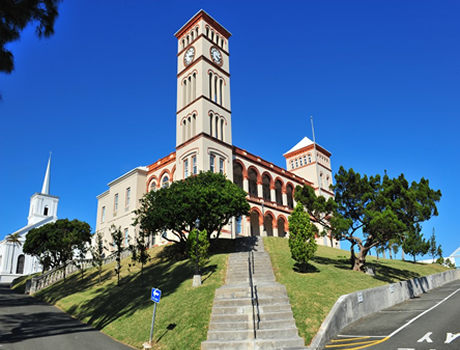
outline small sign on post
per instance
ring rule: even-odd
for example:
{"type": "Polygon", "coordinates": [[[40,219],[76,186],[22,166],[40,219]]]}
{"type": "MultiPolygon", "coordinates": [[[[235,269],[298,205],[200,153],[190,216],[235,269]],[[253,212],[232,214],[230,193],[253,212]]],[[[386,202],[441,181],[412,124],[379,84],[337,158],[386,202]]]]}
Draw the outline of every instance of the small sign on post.
{"type": "Polygon", "coordinates": [[[144,344],[143,343],[144,349],[150,349],[152,346],[152,340],[154,328],[154,324],[157,304],[160,302],[161,294],[161,290],[154,288],[152,288],[150,299],[154,302],[154,307],[152,321],[151,330],[150,335],[149,342],[144,344]]]}

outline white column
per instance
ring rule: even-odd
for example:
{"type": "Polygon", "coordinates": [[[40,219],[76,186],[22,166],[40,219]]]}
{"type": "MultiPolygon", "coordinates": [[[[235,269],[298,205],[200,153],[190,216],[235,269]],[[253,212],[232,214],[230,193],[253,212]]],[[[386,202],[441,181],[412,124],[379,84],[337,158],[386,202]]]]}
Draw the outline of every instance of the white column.
{"type": "Polygon", "coordinates": [[[282,204],[285,206],[287,206],[287,195],[286,193],[282,193],[282,204]]]}
{"type": "Polygon", "coordinates": [[[263,185],[261,184],[257,184],[258,197],[263,197],[263,185]]]}
{"type": "Polygon", "coordinates": [[[270,198],[272,202],[276,202],[276,193],[275,189],[270,189],[270,198]]]}
{"type": "Polygon", "coordinates": [[[245,178],[243,178],[243,190],[247,193],[249,193],[249,179],[245,178]]]}

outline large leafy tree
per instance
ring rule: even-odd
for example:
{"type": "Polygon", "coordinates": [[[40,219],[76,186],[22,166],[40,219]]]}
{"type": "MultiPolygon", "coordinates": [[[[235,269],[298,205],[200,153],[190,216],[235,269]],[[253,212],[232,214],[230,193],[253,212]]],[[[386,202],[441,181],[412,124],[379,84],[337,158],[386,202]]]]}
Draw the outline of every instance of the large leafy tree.
{"type": "Polygon", "coordinates": [[[391,179],[386,173],[383,177],[379,175],[367,177],[366,175],[362,176],[351,169],[347,171],[341,166],[335,177],[336,183],[333,187],[335,194],[335,200],[330,197],[327,201],[321,196],[317,197],[312,188],[308,186],[296,188],[296,200],[303,204],[314,220],[330,231],[335,239],[349,241],[351,245],[350,251],[352,268],[357,271],[363,271],[367,254],[374,247],[385,246],[391,241],[404,241],[405,233],[415,231],[418,224],[425,221],[438,214],[436,204],[441,199],[441,192],[429,188],[429,181],[423,178],[418,182],[409,183],[402,173],[399,177],[391,179]],[[358,247],[358,254],[354,252],[358,247]]]}
{"type": "Polygon", "coordinates": [[[58,16],[58,5],[63,0],[0,0],[0,72],[10,74],[14,69],[14,61],[12,52],[7,49],[6,45],[19,39],[21,31],[25,29],[30,24],[37,24],[36,29],[36,33],[39,38],[45,37],[49,37],[54,34],[54,27],[55,21],[58,16]]]}
{"type": "Polygon", "coordinates": [[[301,272],[306,272],[308,264],[308,261],[312,259],[317,249],[317,244],[314,236],[318,233],[318,229],[310,221],[309,214],[306,212],[301,204],[297,204],[293,212],[289,218],[289,246],[292,258],[298,262],[301,272]]]}
{"type": "Polygon", "coordinates": [[[7,235],[5,239],[7,243],[11,243],[13,246],[13,251],[11,259],[11,264],[10,273],[13,273],[14,253],[16,246],[21,246],[22,244],[22,243],[19,231],[15,233],[7,235]]]}
{"type": "Polygon", "coordinates": [[[161,234],[165,231],[171,231],[175,237],[167,240],[179,244],[184,254],[186,250],[186,243],[188,235],[195,226],[196,219],[200,218],[200,230],[206,230],[209,239],[213,232],[218,239],[223,227],[228,224],[231,218],[248,214],[250,207],[246,199],[246,192],[227,179],[224,174],[209,172],[201,172],[197,175],[189,177],[183,180],[173,182],[169,187],[162,188],[156,191],[150,191],[142,197],[140,208],[135,211],[136,217],[133,225],[140,225],[141,230],[148,235],[155,234],[161,234]]]}
{"type": "Polygon", "coordinates": [[[49,223],[37,228],[30,230],[27,234],[23,249],[24,253],[37,257],[45,269],[63,266],[64,270],[64,280],[65,278],[65,269],[67,262],[73,258],[75,250],[85,244],[90,244],[91,240],[91,229],[88,223],[77,220],[60,219],[53,223],[49,223]]]}

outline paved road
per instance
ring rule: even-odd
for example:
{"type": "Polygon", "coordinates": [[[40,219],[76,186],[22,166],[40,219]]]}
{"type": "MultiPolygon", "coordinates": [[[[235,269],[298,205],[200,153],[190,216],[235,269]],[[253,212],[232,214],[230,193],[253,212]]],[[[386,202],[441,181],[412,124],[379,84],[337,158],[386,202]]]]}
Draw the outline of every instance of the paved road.
{"type": "Polygon", "coordinates": [[[340,335],[336,337],[324,348],[330,350],[346,350],[362,349],[383,350],[460,350],[460,281],[454,281],[418,297],[364,318],[341,330],[340,335]]]}
{"type": "Polygon", "coordinates": [[[9,289],[8,285],[0,284],[0,350],[63,350],[91,349],[104,350],[132,350],[132,348],[118,342],[91,327],[76,320],[55,307],[26,295],[18,294],[9,289]]]}

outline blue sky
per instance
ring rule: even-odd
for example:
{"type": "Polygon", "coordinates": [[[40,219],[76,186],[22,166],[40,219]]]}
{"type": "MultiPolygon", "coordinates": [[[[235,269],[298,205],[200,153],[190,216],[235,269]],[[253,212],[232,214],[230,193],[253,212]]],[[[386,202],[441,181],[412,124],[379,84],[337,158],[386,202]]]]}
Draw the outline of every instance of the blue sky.
{"type": "Polygon", "coordinates": [[[58,218],[81,219],[95,228],[97,195],[107,190],[107,183],[137,166],[148,165],[173,151],[175,146],[176,66],[177,41],[173,34],[202,7],[233,34],[229,41],[233,130],[233,143],[280,166],[285,166],[283,154],[305,136],[311,137],[310,115],[314,115],[316,141],[332,152],[332,165],[334,173],[342,165],[369,176],[386,171],[393,177],[403,173],[410,181],[428,178],[433,189],[441,189],[443,195],[438,207],[440,215],[423,225],[427,238],[435,227],[438,242],[448,255],[460,246],[460,237],[456,214],[460,192],[455,177],[459,172],[460,90],[460,1],[187,1],[67,0],[61,4],[53,38],[38,40],[31,27],[24,31],[21,40],[7,46],[14,52],[16,69],[11,75],[0,74],[0,91],[4,98],[0,105],[0,182],[3,186],[0,204],[0,239],[26,225],[30,196],[41,190],[48,156],[52,150],[51,194],[60,197],[58,218]]]}

